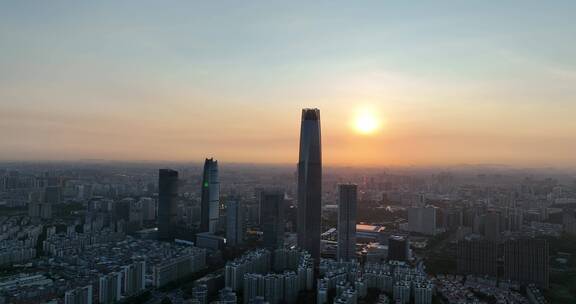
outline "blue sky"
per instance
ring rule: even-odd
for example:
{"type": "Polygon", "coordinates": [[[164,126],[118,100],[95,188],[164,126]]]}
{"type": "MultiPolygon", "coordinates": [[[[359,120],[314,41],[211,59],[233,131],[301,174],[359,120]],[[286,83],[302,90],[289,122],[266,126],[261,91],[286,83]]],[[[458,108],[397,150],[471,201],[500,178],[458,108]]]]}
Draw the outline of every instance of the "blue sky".
{"type": "Polygon", "coordinates": [[[0,137],[1,159],[71,159],[84,158],[189,160],[209,154],[234,161],[294,162],[299,113],[301,107],[316,106],[322,109],[326,160],[340,164],[397,164],[445,164],[453,162],[498,162],[502,163],[576,165],[576,125],[574,118],[576,85],[576,1],[204,1],[5,1],[0,3],[0,137]],[[347,123],[355,109],[369,106],[385,123],[386,128],[369,137],[355,135],[347,123]],[[262,145],[272,148],[266,153],[258,148],[262,145]]]}

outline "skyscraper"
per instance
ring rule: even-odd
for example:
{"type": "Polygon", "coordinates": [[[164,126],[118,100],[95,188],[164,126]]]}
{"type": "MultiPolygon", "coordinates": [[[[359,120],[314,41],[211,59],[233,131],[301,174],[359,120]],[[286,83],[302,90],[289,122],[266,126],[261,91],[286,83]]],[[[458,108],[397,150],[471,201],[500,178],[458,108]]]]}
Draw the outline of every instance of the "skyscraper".
{"type": "Polygon", "coordinates": [[[28,210],[29,216],[35,219],[39,218],[44,219],[50,219],[53,215],[53,206],[61,202],[62,196],[61,181],[56,177],[50,177],[46,175],[42,180],[41,178],[37,185],[43,188],[38,192],[30,193],[30,201],[28,210]]]}
{"type": "Polygon", "coordinates": [[[523,239],[515,239],[504,241],[504,254],[503,258],[504,264],[504,278],[523,283],[532,283],[544,288],[549,288],[549,245],[546,239],[531,239],[525,238],[523,239]]]}
{"type": "Polygon", "coordinates": [[[212,158],[205,160],[203,172],[203,177],[201,193],[201,216],[200,231],[214,233],[216,230],[219,218],[219,191],[220,189],[218,173],[218,163],[212,158]]]}
{"type": "Polygon", "coordinates": [[[389,237],[388,244],[389,249],[388,254],[388,260],[407,261],[409,257],[409,242],[407,238],[402,236],[393,236],[395,235],[389,237]]]}
{"type": "Polygon", "coordinates": [[[356,217],[357,195],[357,185],[353,184],[343,184],[339,186],[339,198],[338,221],[338,238],[337,259],[342,260],[349,261],[355,258],[356,244],[356,217]]]}
{"type": "Polygon", "coordinates": [[[314,259],[316,264],[319,263],[320,253],[321,201],[322,166],[321,147],[320,114],[319,109],[302,109],[300,143],[298,169],[298,207],[297,228],[298,246],[311,254],[314,259]]]}
{"type": "Polygon", "coordinates": [[[227,245],[234,246],[238,245],[243,243],[244,233],[245,233],[244,224],[244,210],[242,207],[242,205],[238,199],[231,199],[226,204],[226,237],[227,245]]]}
{"type": "Polygon", "coordinates": [[[468,240],[459,241],[457,245],[457,270],[459,274],[468,275],[480,275],[484,276],[497,277],[498,271],[498,267],[497,263],[499,250],[498,249],[498,244],[490,241],[477,239],[466,239],[468,240]]]}
{"type": "Polygon", "coordinates": [[[275,249],[283,246],[284,236],[284,227],[285,223],[284,216],[284,193],[279,190],[263,190],[260,195],[260,222],[262,227],[263,233],[264,246],[268,248],[275,249]]]}
{"type": "Polygon", "coordinates": [[[501,216],[499,212],[491,211],[483,216],[484,236],[489,240],[494,242],[498,242],[500,238],[500,218],[501,216]]]}
{"type": "Polygon", "coordinates": [[[428,235],[435,235],[436,229],[436,219],[437,207],[428,206],[424,207],[413,207],[408,210],[408,231],[415,232],[428,235]]]}
{"type": "Polygon", "coordinates": [[[172,239],[174,235],[177,217],[177,202],[176,202],[178,194],[178,172],[170,169],[159,169],[159,183],[158,206],[158,233],[160,239],[172,239]]]}

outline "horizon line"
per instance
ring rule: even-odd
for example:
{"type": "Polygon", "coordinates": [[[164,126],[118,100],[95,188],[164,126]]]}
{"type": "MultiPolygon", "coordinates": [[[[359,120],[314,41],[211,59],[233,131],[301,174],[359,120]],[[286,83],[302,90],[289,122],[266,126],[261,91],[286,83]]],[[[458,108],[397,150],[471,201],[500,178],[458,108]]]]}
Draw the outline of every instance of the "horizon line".
{"type": "MultiPolygon", "coordinates": [[[[464,168],[462,167],[489,169],[487,168],[497,169],[534,170],[544,170],[542,169],[566,171],[576,170],[576,165],[566,165],[562,166],[554,165],[517,165],[502,163],[468,163],[446,164],[392,164],[388,165],[378,164],[346,164],[324,163],[322,167],[329,168],[346,168],[369,169],[389,169],[418,168],[425,169],[440,168],[464,168]]],[[[0,160],[0,164],[4,163],[21,164],[47,164],[51,163],[72,164],[76,163],[93,164],[108,164],[112,163],[135,164],[164,164],[168,163],[182,165],[187,164],[202,165],[204,161],[198,160],[142,160],[136,159],[132,160],[112,159],[62,159],[58,160],[50,159],[42,159],[30,160],[32,159],[18,160],[14,159],[10,160],[0,160]]],[[[287,167],[296,166],[297,162],[292,163],[286,162],[264,162],[228,161],[218,159],[219,163],[229,165],[247,165],[256,166],[287,167]]]]}

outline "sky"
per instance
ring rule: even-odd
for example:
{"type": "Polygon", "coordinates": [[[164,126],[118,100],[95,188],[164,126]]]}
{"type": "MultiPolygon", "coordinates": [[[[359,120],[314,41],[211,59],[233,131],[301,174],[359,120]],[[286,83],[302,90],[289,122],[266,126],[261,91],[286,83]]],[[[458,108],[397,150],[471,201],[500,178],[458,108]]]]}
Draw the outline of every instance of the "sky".
{"type": "Polygon", "coordinates": [[[576,167],[576,1],[202,1],[23,1],[0,1],[0,160],[77,160],[81,159],[199,161],[212,156],[222,162],[297,163],[301,108],[316,107],[321,111],[323,158],[325,164],[359,166],[487,164],[576,167]],[[367,135],[355,131],[352,125],[358,112],[369,112],[378,121],[379,129],[367,135]]]}

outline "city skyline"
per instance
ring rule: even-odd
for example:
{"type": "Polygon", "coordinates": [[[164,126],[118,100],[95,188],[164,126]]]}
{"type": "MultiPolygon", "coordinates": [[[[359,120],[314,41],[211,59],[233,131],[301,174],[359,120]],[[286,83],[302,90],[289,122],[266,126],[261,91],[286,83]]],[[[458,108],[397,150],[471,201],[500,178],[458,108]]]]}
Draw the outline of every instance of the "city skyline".
{"type": "Polygon", "coordinates": [[[76,160],[83,159],[175,161],[196,161],[209,154],[228,162],[273,163],[289,164],[297,162],[297,127],[293,123],[302,107],[316,107],[323,110],[325,164],[354,166],[492,164],[576,167],[576,124],[570,114],[575,112],[574,93],[574,26],[570,26],[576,10],[573,2],[510,1],[494,7],[491,3],[423,2],[418,5],[381,3],[357,7],[345,2],[276,4],[258,1],[241,5],[232,2],[217,4],[191,3],[167,6],[150,2],[51,3],[33,2],[0,4],[0,39],[3,51],[0,57],[0,160],[76,160]],[[376,117],[379,128],[371,134],[359,134],[352,125],[359,112],[369,111],[376,117]]]}
{"type": "Polygon", "coordinates": [[[186,2],[141,0],[101,1],[32,0],[0,3],[0,304],[135,304],[299,304],[408,304],[459,303],[576,304],[576,102],[576,38],[576,1],[511,0],[498,2],[430,1],[411,3],[384,1],[250,1],[186,2]]]}

